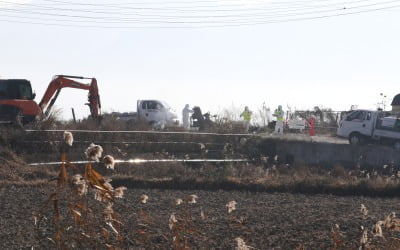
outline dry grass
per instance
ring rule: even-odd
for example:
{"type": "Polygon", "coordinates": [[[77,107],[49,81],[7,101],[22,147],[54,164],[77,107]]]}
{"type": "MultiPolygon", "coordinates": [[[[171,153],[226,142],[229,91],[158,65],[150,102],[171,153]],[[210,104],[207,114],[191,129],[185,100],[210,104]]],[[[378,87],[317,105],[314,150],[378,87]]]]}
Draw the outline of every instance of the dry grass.
{"type": "MultiPolygon", "coordinates": [[[[101,174],[111,175],[115,182],[132,187],[143,185],[147,187],[158,187],[184,189],[192,189],[196,188],[205,189],[247,190],[313,193],[325,193],[346,195],[395,196],[400,190],[400,178],[394,173],[389,173],[381,171],[350,171],[338,165],[332,169],[327,169],[320,167],[292,166],[271,161],[270,163],[222,163],[218,164],[208,163],[201,163],[193,164],[173,162],[165,163],[149,163],[133,165],[120,163],[115,165],[115,171],[105,169],[98,169],[101,174]]],[[[29,166],[9,148],[0,148],[0,162],[3,166],[0,170],[0,182],[28,184],[33,183],[43,183],[57,176],[57,168],[42,166],[29,166]]],[[[173,155],[159,153],[161,154],[155,155],[146,154],[137,156],[146,159],[170,158],[174,159],[173,155]]],[[[83,167],[77,166],[82,171],[83,167]]]]}
{"type": "MultiPolygon", "coordinates": [[[[128,208],[118,202],[117,198],[122,197],[123,188],[112,188],[109,178],[100,172],[111,173],[101,162],[94,165],[88,164],[82,169],[70,164],[61,164],[53,183],[44,183],[54,190],[45,204],[52,210],[44,209],[35,214],[34,220],[38,231],[52,232],[48,242],[49,246],[62,249],[79,248],[123,248],[127,246],[150,248],[158,248],[160,244],[176,249],[188,249],[207,238],[201,232],[207,217],[202,208],[197,205],[197,199],[202,199],[194,194],[189,197],[179,197],[172,207],[165,207],[171,211],[170,228],[165,228],[157,222],[151,213],[146,210],[146,202],[152,198],[144,194],[138,199],[137,206],[128,208]],[[135,216],[122,221],[116,209],[129,209],[134,211],[135,216]],[[126,220],[130,221],[130,226],[134,225],[134,231],[125,228],[126,220]],[[51,218],[52,224],[45,220],[51,218]]],[[[116,173],[111,175],[115,186],[125,180],[128,185],[140,180],[156,183],[174,181],[174,185],[186,184],[196,188],[209,186],[215,188],[219,185],[225,188],[234,188],[271,190],[278,189],[297,192],[309,188],[314,190],[323,188],[326,192],[337,189],[353,191],[360,187],[364,190],[386,190],[390,187],[398,187],[399,179],[382,175],[366,178],[365,172],[353,173],[345,172],[339,165],[332,170],[313,169],[302,166],[291,166],[275,163],[267,164],[258,165],[244,164],[190,166],[182,164],[158,165],[143,165],[138,168],[117,165],[115,169],[116,173]]],[[[400,221],[392,214],[382,217],[382,237],[373,236],[380,234],[370,229],[373,225],[366,226],[360,233],[360,249],[398,249],[400,242],[397,234],[400,230],[400,221]]],[[[219,204],[226,207],[226,227],[232,237],[232,247],[236,240],[236,249],[252,249],[251,244],[247,244],[246,239],[239,237],[247,227],[244,217],[236,212],[236,206],[245,206],[229,200],[228,204],[219,204]]],[[[338,226],[332,229],[332,249],[341,249],[346,243],[338,226]]],[[[19,166],[24,164],[11,150],[1,150],[0,159],[5,159],[19,166]]],[[[297,249],[304,249],[304,245],[300,243],[297,249]]],[[[368,217],[368,213],[362,212],[364,217],[368,217]]],[[[65,154],[62,160],[67,161],[65,154]]]]}
{"type": "MultiPolygon", "coordinates": [[[[67,129],[74,130],[72,129],[95,130],[120,131],[145,131],[154,130],[154,128],[145,121],[141,120],[135,121],[125,121],[111,116],[107,114],[105,114],[102,119],[98,121],[90,119],[85,119],[76,123],[70,122],[59,124],[59,129],[67,129]]],[[[202,132],[220,133],[224,134],[229,133],[244,133],[244,127],[243,123],[239,121],[235,121],[224,119],[218,119],[207,126],[202,132]]],[[[162,130],[169,132],[184,132],[186,131],[183,127],[179,126],[167,126],[162,130]]]]}
{"type": "MultiPolygon", "coordinates": [[[[198,196],[194,194],[190,195],[185,199],[179,199],[175,204],[175,212],[171,214],[169,221],[169,232],[160,226],[151,215],[145,211],[145,207],[129,208],[130,209],[137,209],[136,218],[133,234],[124,228],[127,218],[122,219],[114,207],[117,203],[117,198],[122,198],[125,187],[113,188],[110,183],[111,179],[103,176],[95,170],[95,166],[91,163],[86,164],[83,173],[74,165],[67,160],[65,152],[61,159],[62,163],[59,169],[54,192],[52,192],[42,208],[33,214],[33,220],[38,236],[40,231],[52,231],[52,237],[47,237],[51,245],[58,249],[91,248],[100,249],[121,249],[128,245],[154,249],[160,246],[160,236],[166,242],[161,244],[165,247],[165,243],[170,244],[174,250],[191,249],[195,241],[203,240],[207,238],[200,234],[202,224],[194,220],[192,214],[197,205],[198,196]],[[52,223],[48,224],[47,220],[48,216],[52,216],[52,223]],[[52,214],[48,214],[47,206],[52,208],[52,214]]],[[[240,230],[243,220],[230,214],[227,218],[227,226],[233,231],[240,230]]],[[[236,238],[239,249],[250,249],[241,238],[236,238]]],[[[144,194],[140,196],[140,202],[144,207],[150,198],[144,194]]],[[[200,220],[205,220],[204,212],[200,207],[200,220]]],[[[86,152],[93,150],[96,145],[91,145],[86,152]]],[[[236,208],[229,207],[229,214],[236,208]]],[[[228,204],[235,206],[236,202],[232,201],[228,204]]],[[[91,158],[92,154],[87,154],[87,158],[91,158]]]]}
{"type": "MultiPolygon", "coordinates": [[[[166,188],[175,189],[196,189],[213,190],[217,189],[232,190],[245,190],[254,191],[308,193],[312,194],[319,193],[342,195],[359,195],[392,197],[397,195],[400,190],[400,179],[396,176],[379,174],[367,178],[365,174],[340,170],[340,174],[334,174],[335,170],[322,170],[316,167],[277,165],[273,164],[269,165],[234,163],[215,164],[209,163],[190,164],[169,162],[171,163],[150,163],[134,165],[120,163],[115,165],[115,170],[103,168],[98,170],[101,175],[110,175],[114,183],[130,187],[166,188]]],[[[27,184],[35,184],[45,183],[57,177],[57,168],[46,166],[29,166],[11,150],[2,148],[0,152],[0,163],[2,167],[0,171],[0,183],[27,184]]],[[[79,170],[83,171],[83,166],[77,166],[79,170]]]]}
{"type": "Polygon", "coordinates": [[[177,163],[149,163],[134,166],[121,164],[116,166],[117,172],[111,176],[115,182],[132,187],[139,187],[144,184],[147,187],[181,189],[202,189],[211,190],[216,189],[265,191],[276,192],[322,193],[344,195],[396,196],[400,189],[400,178],[381,174],[367,178],[365,173],[360,173],[348,171],[344,171],[340,166],[333,169],[324,169],[316,167],[294,166],[289,166],[285,164],[266,164],[260,165],[254,164],[232,163],[217,164],[203,163],[197,165],[193,164],[177,163]]]}
{"type": "MultiPolygon", "coordinates": [[[[197,242],[206,238],[201,232],[207,217],[203,210],[198,204],[199,197],[195,194],[188,197],[177,197],[172,206],[164,208],[170,211],[169,228],[164,228],[145,207],[152,198],[144,194],[138,199],[137,206],[127,208],[117,200],[123,196],[124,188],[113,188],[110,182],[111,178],[114,185],[167,188],[202,189],[236,189],[260,191],[272,191],[360,195],[398,195],[400,179],[397,173],[377,170],[368,172],[360,169],[349,171],[339,165],[329,169],[299,165],[280,164],[277,159],[269,162],[262,160],[256,163],[204,164],[191,165],[183,163],[172,163],[131,165],[115,164],[115,170],[112,156],[106,157],[105,164],[113,167],[108,170],[103,163],[90,163],[82,167],[71,164],[62,164],[55,169],[30,167],[9,148],[0,148],[0,170],[1,184],[36,185],[44,185],[54,189],[45,204],[47,209],[41,209],[35,216],[35,225],[52,233],[48,243],[53,247],[62,249],[73,248],[123,248],[128,245],[140,248],[156,248],[162,245],[177,249],[189,249],[197,242]],[[128,209],[132,211],[132,217],[121,219],[117,209],[128,209]],[[134,229],[124,228],[127,220],[134,229]],[[46,216],[52,219],[51,223],[46,222],[46,216]]],[[[359,246],[363,249],[399,249],[400,220],[391,213],[372,225],[360,225],[365,227],[360,231],[359,246]]],[[[239,234],[247,226],[244,217],[237,213],[236,206],[244,206],[232,200],[217,205],[226,208],[226,226],[237,249],[253,249],[239,234]]],[[[345,240],[339,226],[332,228],[332,249],[341,249],[345,240]]],[[[1,133],[0,140],[11,147],[15,147],[19,130],[8,133],[1,133]]],[[[94,145],[86,153],[93,161],[101,159],[102,147],[94,145]]],[[[115,129],[126,130],[125,124],[117,124],[112,120],[104,120],[101,129],[115,129]]],[[[365,206],[360,209],[363,223],[367,223],[368,213],[365,206]]],[[[165,154],[145,156],[154,158],[161,157],[172,159],[176,156],[165,154]]],[[[98,125],[89,120],[85,129],[98,125]]],[[[299,244],[297,249],[304,249],[304,244],[299,244]]],[[[83,123],[74,127],[69,123],[70,128],[79,128],[83,123]]],[[[68,162],[63,153],[62,160],[68,162]]],[[[226,130],[232,131],[233,127],[226,130]]]]}
{"type": "MultiPolygon", "coordinates": [[[[86,164],[84,171],[80,173],[79,169],[67,160],[65,152],[61,159],[63,163],[61,164],[56,182],[55,190],[50,195],[44,207],[38,211],[33,213],[34,223],[38,231],[43,227],[47,228],[49,225],[43,222],[47,217],[46,209],[48,205],[53,208],[53,222],[52,226],[53,236],[48,238],[50,242],[53,242],[55,248],[59,249],[90,248],[106,248],[110,249],[121,248],[123,239],[121,232],[122,221],[119,215],[115,210],[114,205],[118,199],[123,197],[123,193],[126,188],[122,187],[114,188],[110,183],[110,179],[104,177],[94,169],[92,163],[86,164]]],[[[87,151],[98,149],[91,145],[87,151]]],[[[96,156],[101,157],[101,152],[96,151],[96,156]]],[[[88,155],[89,158],[94,155],[88,155]]]]}
{"type": "Polygon", "coordinates": [[[0,184],[33,185],[46,183],[57,175],[57,171],[51,169],[40,167],[37,168],[31,167],[25,163],[23,159],[18,156],[12,151],[8,148],[0,147],[0,184]]]}

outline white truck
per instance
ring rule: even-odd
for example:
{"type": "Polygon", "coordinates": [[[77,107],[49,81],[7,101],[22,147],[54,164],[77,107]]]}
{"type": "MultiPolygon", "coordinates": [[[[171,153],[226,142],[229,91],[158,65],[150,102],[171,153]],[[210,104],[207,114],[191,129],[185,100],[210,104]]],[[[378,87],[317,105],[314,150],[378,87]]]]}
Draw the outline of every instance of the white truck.
{"type": "Polygon", "coordinates": [[[340,123],[337,132],[337,136],[349,139],[350,144],[354,145],[358,145],[370,142],[374,142],[392,146],[396,149],[400,150],[400,118],[393,116],[388,112],[367,110],[354,110],[346,115],[340,123]]]}
{"type": "Polygon", "coordinates": [[[120,119],[127,120],[137,120],[141,119],[147,121],[151,125],[157,128],[162,128],[167,125],[168,126],[175,125],[179,124],[177,113],[165,102],[160,100],[137,100],[137,112],[126,112],[122,113],[118,112],[113,112],[112,115],[120,119]]]}

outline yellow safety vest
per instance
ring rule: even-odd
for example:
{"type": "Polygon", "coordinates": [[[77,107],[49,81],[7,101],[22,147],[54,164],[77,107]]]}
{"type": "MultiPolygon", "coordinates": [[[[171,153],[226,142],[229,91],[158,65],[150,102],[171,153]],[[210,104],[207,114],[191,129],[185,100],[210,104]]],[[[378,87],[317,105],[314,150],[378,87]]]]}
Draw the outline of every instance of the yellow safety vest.
{"type": "Polygon", "coordinates": [[[248,111],[242,111],[244,112],[240,115],[242,115],[244,120],[247,121],[249,121],[250,123],[252,112],[248,111]]]}
{"type": "Polygon", "coordinates": [[[283,110],[275,110],[275,112],[274,113],[277,118],[277,121],[283,121],[283,117],[284,113],[283,110]]]}

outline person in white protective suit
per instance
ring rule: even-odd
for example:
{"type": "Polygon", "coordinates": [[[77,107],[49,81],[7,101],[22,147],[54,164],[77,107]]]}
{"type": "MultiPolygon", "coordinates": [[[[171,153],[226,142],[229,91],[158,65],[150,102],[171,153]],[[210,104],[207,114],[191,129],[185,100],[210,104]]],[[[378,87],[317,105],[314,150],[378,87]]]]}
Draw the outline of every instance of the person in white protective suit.
{"type": "Polygon", "coordinates": [[[284,112],[281,105],[280,106],[279,104],[278,109],[276,109],[273,115],[274,116],[276,117],[276,122],[274,134],[278,134],[283,135],[283,122],[284,112]]]}
{"type": "Polygon", "coordinates": [[[193,113],[193,110],[190,109],[189,104],[186,104],[183,110],[182,111],[182,118],[183,126],[185,129],[189,129],[190,127],[190,123],[189,119],[190,113],[193,113]]]}

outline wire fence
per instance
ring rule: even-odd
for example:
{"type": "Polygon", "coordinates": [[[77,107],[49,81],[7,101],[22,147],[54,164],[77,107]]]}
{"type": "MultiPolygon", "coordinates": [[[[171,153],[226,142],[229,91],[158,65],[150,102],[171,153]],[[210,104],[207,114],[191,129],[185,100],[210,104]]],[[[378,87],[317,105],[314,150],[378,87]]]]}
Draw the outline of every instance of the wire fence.
{"type": "MultiPolygon", "coordinates": [[[[120,160],[115,160],[115,163],[139,164],[150,163],[172,163],[176,162],[185,163],[207,163],[205,162],[214,163],[228,163],[239,162],[246,163],[244,162],[249,162],[252,160],[244,159],[136,159],[122,160],[118,159],[120,160]]],[[[28,165],[32,166],[36,166],[57,165],[70,163],[75,164],[79,164],[96,163],[93,161],[72,161],[68,162],[59,161],[55,162],[43,162],[31,163],[28,165]]]]}
{"type": "Polygon", "coordinates": [[[310,111],[311,110],[303,111],[297,110],[293,112],[287,112],[287,121],[292,120],[300,120],[304,121],[305,126],[304,130],[309,130],[310,126],[308,122],[313,117],[315,122],[314,126],[317,134],[335,134],[340,122],[343,118],[349,111],[337,111],[325,110],[315,109],[310,111]]]}

